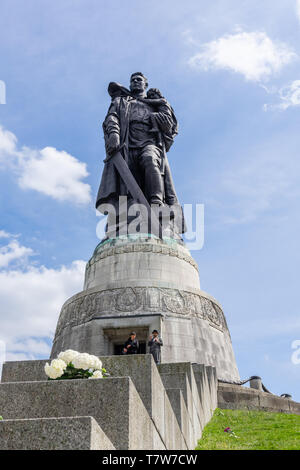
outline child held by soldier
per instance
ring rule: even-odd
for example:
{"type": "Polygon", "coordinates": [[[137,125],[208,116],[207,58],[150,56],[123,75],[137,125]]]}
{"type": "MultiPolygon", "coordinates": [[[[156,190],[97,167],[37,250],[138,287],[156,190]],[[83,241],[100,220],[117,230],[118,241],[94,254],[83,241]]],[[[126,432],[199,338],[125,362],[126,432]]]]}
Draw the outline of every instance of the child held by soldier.
{"type": "Polygon", "coordinates": [[[150,118],[152,127],[149,132],[157,134],[158,146],[162,147],[162,139],[160,129],[159,131],[158,117],[160,113],[167,115],[172,121],[172,109],[170,105],[166,99],[162,95],[159,89],[155,88],[150,88],[147,93],[147,98],[138,98],[142,101],[152,106],[156,111],[150,114],[150,118]]]}

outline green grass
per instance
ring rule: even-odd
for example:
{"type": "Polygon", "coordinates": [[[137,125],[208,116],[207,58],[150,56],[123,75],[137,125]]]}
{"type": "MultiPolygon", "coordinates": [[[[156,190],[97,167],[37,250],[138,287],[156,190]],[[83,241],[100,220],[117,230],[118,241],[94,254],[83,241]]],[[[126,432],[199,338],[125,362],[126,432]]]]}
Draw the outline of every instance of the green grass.
{"type": "Polygon", "coordinates": [[[216,409],[212,419],[205,427],[201,438],[198,442],[197,450],[300,450],[300,416],[297,415],[259,411],[233,410],[226,410],[216,409]],[[236,438],[223,430],[229,426],[238,438],[236,438]]]}

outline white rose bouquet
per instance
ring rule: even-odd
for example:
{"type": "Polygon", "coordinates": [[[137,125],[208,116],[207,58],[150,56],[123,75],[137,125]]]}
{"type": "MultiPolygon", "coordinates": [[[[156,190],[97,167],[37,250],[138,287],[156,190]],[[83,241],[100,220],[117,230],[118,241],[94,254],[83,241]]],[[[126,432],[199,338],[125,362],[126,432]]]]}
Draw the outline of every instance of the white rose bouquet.
{"type": "Polygon", "coordinates": [[[49,381],[50,380],[82,379],[80,378],[95,379],[104,378],[110,375],[102,365],[102,363],[98,357],[85,353],[81,353],[71,350],[67,350],[60,353],[57,359],[52,360],[49,366],[47,362],[44,369],[49,381]]]}

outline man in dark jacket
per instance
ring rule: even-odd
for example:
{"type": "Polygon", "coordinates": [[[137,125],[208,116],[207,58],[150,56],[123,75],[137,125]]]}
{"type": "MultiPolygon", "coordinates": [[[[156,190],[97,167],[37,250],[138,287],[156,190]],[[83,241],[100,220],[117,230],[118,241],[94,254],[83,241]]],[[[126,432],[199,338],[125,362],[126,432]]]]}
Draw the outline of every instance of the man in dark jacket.
{"type": "Polygon", "coordinates": [[[139,347],[139,343],[136,337],[136,333],[135,332],[131,332],[129,337],[127,341],[125,342],[123,350],[123,354],[137,354],[138,352],[139,347]]]}
{"type": "Polygon", "coordinates": [[[153,356],[155,363],[158,364],[160,363],[161,347],[163,344],[162,338],[159,336],[159,332],[157,330],[153,330],[148,343],[149,349],[150,347],[150,352],[153,356]]]}

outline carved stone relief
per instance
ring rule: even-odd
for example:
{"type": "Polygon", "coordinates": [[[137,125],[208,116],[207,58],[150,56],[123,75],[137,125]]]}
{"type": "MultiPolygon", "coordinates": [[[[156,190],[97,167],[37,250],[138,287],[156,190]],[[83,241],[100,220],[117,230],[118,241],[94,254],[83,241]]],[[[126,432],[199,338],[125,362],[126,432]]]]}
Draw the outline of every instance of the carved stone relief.
{"type": "Polygon", "coordinates": [[[108,289],[102,291],[78,296],[74,299],[72,299],[63,306],[57,326],[55,337],[59,336],[64,328],[79,325],[89,321],[94,318],[101,317],[105,318],[112,315],[123,316],[130,314],[146,314],[152,312],[181,315],[189,317],[194,316],[207,320],[213,326],[223,330],[227,329],[226,321],[223,313],[219,306],[207,298],[202,295],[176,289],[149,287],[127,287],[125,288],[108,289]]]}

